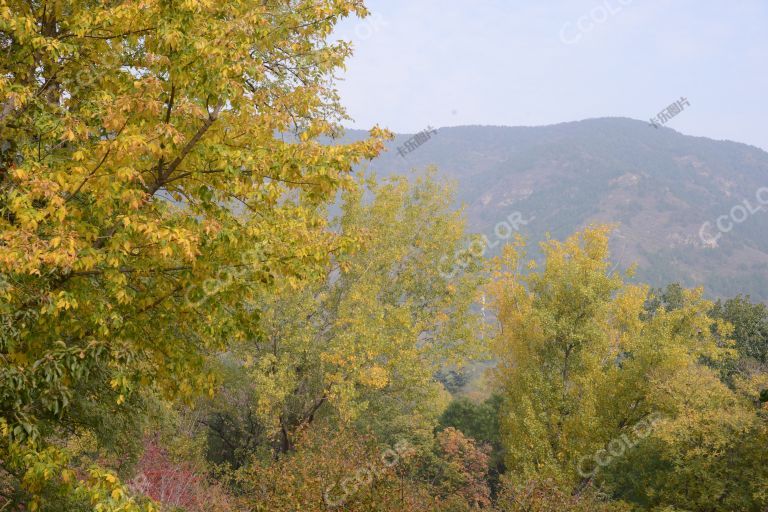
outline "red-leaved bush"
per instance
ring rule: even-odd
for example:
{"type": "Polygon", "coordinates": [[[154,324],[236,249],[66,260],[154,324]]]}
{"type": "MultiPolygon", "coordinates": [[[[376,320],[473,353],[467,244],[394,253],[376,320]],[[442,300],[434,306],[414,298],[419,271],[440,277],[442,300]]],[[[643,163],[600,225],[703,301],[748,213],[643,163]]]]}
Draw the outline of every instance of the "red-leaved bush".
{"type": "Polygon", "coordinates": [[[135,476],[129,483],[129,488],[134,492],[148,496],[166,508],[181,508],[188,512],[227,512],[235,510],[229,498],[221,486],[212,483],[203,475],[199,474],[191,464],[172,460],[168,453],[156,441],[147,441],[144,452],[138,463],[135,476]]]}
{"type": "Polygon", "coordinates": [[[489,507],[491,503],[490,490],[487,479],[490,462],[490,449],[485,446],[480,446],[473,440],[454,428],[448,428],[437,434],[437,442],[443,461],[443,487],[450,489],[451,493],[464,499],[466,503],[475,508],[489,507]]]}

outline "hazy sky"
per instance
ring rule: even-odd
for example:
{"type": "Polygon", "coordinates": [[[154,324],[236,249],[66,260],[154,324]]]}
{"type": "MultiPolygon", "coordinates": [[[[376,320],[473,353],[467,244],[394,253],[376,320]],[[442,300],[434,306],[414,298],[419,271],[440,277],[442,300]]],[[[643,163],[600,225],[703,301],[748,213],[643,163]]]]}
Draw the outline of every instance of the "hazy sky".
{"type": "Polygon", "coordinates": [[[399,132],[414,132],[431,125],[436,127],[472,124],[511,125],[541,125],[596,117],[621,116],[647,120],[683,96],[691,105],[666,125],[687,134],[734,140],[768,148],[768,0],[367,0],[373,16],[365,20],[348,19],[338,28],[337,37],[353,41],[356,50],[338,87],[356,128],[368,128],[376,123],[399,132]]]}

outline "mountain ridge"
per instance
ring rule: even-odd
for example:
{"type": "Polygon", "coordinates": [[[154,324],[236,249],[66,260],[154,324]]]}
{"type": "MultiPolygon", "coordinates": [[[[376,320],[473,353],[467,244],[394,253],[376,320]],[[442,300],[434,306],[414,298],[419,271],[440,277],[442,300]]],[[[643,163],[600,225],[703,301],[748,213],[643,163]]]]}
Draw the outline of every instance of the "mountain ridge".
{"type": "MultiPolygon", "coordinates": [[[[397,150],[414,134],[398,134],[387,145],[387,151],[368,166],[381,177],[436,165],[438,175],[457,182],[457,206],[464,203],[470,231],[492,235],[494,226],[515,212],[533,220],[519,231],[535,245],[548,235],[560,239],[593,222],[618,223],[611,247],[621,269],[636,261],[638,267],[637,279],[659,287],[673,280],[688,286],[704,286],[714,298],[745,292],[760,300],[768,301],[768,209],[768,190],[761,192],[768,184],[768,151],[741,142],[686,135],[667,127],[653,128],[650,123],[623,117],[606,117],[538,126],[489,126],[477,125],[437,128],[437,133],[401,158],[397,150]],[[717,230],[717,219],[728,231],[717,230]]],[[[343,139],[361,139],[366,132],[348,129],[343,139]]]]}

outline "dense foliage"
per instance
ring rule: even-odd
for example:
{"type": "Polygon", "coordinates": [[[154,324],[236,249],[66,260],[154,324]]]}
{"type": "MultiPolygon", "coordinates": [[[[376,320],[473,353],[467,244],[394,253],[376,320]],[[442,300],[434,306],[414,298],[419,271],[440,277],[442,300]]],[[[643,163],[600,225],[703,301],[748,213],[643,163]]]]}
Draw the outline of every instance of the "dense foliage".
{"type": "MultiPolygon", "coordinates": [[[[316,137],[335,133],[333,123],[343,114],[328,80],[350,52],[345,43],[327,43],[326,37],[341,16],[366,13],[359,1],[176,2],[156,1],[97,3],[10,0],[0,3],[0,39],[3,75],[0,79],[0,138],[4,148],[0,170],[0,297],[0,408],[3,466],[14,479],[12,498],[36,505],[47,485],[77,488],[85,479],[62,471],[67,464],[55,441],[68,432],[91,431],[103,438],[113,435],[104,428],[118,416],[140,414],[149,389],[167,399],[189,397],[202,391],[213,393],[217,379],[208,369],[205,358],[252,336],[259,328],[241,302],[277,281],[297,279],[324,268],[334,247],[350,244],[327,229],[317,207],[349,184],[348,173],[354,164],[377,153],[382,133],[374,129],[374,139],[344,146],[320,145],[316,137]],[[220,274],[227,270],[240,269],[237,280],[220,274]]],[[[114,477],[95,468],[86,485],[95,501],[112,494],[109,507],[128,507],[114,477]]]]}
{"type": "Polygon", "coordinates": [[[577,495],[586,487],[594,487],[643,509],[671,506],[681,510],[763,510],[768,498],[768,472],[762,463],[768,447],[768,427],[759,394],[765,387],[765,370],[737,376],[730,388],[717,369],[744,350],[743,341],[737,350],[730,338],[734,326],[714,316],[721,310],[702,298],[702,291],[671,287],[660,297],[648,296],[647,287],[625,284],[621,276],[609,271],[607,229],[598,227],[574,235],[563,242],[551,241],[543,245],[547,263],[540,272],[532,262],[523,273],[522,248],[510,246],[501,260],[492,288],[501,327],[495,349],[500,360],[496,374],[504,397],[501,419],[508,475],[518,485],[545,479],[577,495]]]}

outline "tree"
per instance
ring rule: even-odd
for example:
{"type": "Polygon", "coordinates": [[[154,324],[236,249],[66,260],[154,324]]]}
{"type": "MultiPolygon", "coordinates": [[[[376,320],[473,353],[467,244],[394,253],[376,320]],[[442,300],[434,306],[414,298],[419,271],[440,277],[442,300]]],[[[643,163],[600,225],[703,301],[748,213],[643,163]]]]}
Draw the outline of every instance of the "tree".
{"type": "Polygon", "coordinates": [[[562,489],[554,480],[531,480],[523,484],[516,484],[506,481],[501,495],[496,505],[499,512],[628,512],[633,509],[628,504],[613,502],[591,492],[575,494],[562,489]]]}
{"type": "Polygon", "coordinates": [[[663,288],[658,288],[652,289],[649,293],[648,299],[645,307],[649,314],[653,314],[661,308],[667,311],[681,308],[684,303],[684,288],[678,283],[672,283],[663,288]]]}
{"type": "MultiPolygon", "coordinates": [[[[335,123],[344,116],[330,81],[351,50],[347,43],[325,41],[340,17],[367,14],[361,0],[315,0],[219,2],[154,0],[110,3],[4,0],[0,5],[0,143],[3,149],[0,165],[0,461],[18,501],[34,506],[42,499],[38,490],[52,482],[78,486],[76,477],[65,483],[66,456],[46,441],[76,428],[96,429],[102,418],[128,411],[140,414],[142,392],[153,388],[167,398],[188,397],[215,389],[216,377],[205,369],[207,355],[230,347],[259,329],[241,304],[278,280],[303,278],[326,267],[330,247],[345,247],[346,242],[327,229],[318,206],[350,183],[349,172],[361,159],[373,157],[381,148],[382,131],[374,129],[370,140],[346,145],[321,145],[316,138],[336,133],[335,123]]],[[[101,482],[114,479],[94,469],[94,500],[101,482]]],[[[115,487],[115,508],[121,492],[115,487]]]]}
{"type": "Polygon", "coordinates": [[[599,477],[613,494],[649,510],[670,505],[679,510],[703,510],[723,512],[738,510],[760,512],[768,505],[768,470],[764,463],[768,441],[768,424],[765,416],[740,393],[732,392],[708,366],[689,365],[677,371],[666,383],[658,382],[659,392],[653,399],[657,408],[664,411],[663,416],[643,440],[613,461],[599,477]]]}
{"type": "Polygon", "coordinates": [[[411,182],[401,177],[378,185],[369,180],[343,197],[340,217],[331,225],[341,236],[359,241],[354,250],[336,254],[323,276],[299,283],[286,280],[258,297],[247,306],[259,319],[263,334],[242,345],[235,356],[245,363],[229,397],[243,397],[237,389],[248,389],[240,405],[210,404],[214,416],[225,412],[231,425],[259,425],[255,430],[269,440],[277,454],[292,450],[294,432],[323,416],[341,424],[354,424],[364,431],[371,430],[387,443],[405,436],[430,443],[437,418],[449,400],[446,393],[432,378],[443,364],[459,364],[481,352],[476,333],[480,326],[472,307],[483,279],[478,264],[450,280],[442,278],[436,262],[468,242],[460,215],[451,211],[451,190],[428,175],[411,182]]]}
{"type": "Polygon", "coordinates": [[[450,427],[437,434],[436,439],[437,445],[442,461],[440,468],[439,482],[437,486],[441,495],[449,500],[458,497],[472,509],[485,508],[491,505],[488,477],[490,458],[490,445],[478,446],[474,440],[465,436],[458,430],[450,427]]]}
{"type": "Polygon", "coordinates": [[[567,492],[578,493],[591,484],[602,485],[618,494],[652,506],[670,505],[698,511],[703,503],[719,503],[706,510],[755,510],[764,505],[764,472],[748,457],[754,481],[748,481],[734,454],[745,453],[744,444],[759,447],[765,427],[748,398],[727,388],[703,361],[719,361],[733,354],[727,339],[728,326],[709,317],[712,304],[702,299],[702,290],[684,290],[678,307],[657,309],[649,316],[646,309],[647,287],[626,285],[620,276],[609,272],[607,227],[592,227],[561,242],[549,241],[542,245],[546,260],[542,271],[529,263],[529,273],[522,273],[522,243],[508,249],[498,264],[497,280],[491,286],[501,331],[494,345],[500,361],[496,375],[505,400],[500,423],[513,485],[550,479],[567,492]],[[614,469],[644,452],[642,470],[625,472],[644,496],[622,491],[610,480],[621,471],[614,469]]]}
{"type": "Polygon", "coordinates": [[[761,303],[752,303],[749,297],[738,296],[724,301],[718,300],[715,304],[711,313],[713,317],[721,319],[732,324],[734,329],[732,335],[739,358],[752,359],[757,364],[768,365],[768,307],[761,303]]]}
{"type": "Polygon", "coordinates": [[[469,399],[461,397],[453,400],[440,417],[438,428],[442,430],[453,428],[482,445],[488,445],[491,449],[491,455],[488,479],[491,490],[494,495],[498,492],[500,476],[505,472],[503,450],[499,425],[502,397],[498,395],[493,395],[480,404],[469,399]]]}
{"type": "Polygon", "coordinates": [[[146,441],[144,452],[136,468],[136,476],[129,482],[129,486],[135,493],[148,496],[164,507],[172,510],[182,509],[186,512],[227,512],[234,511],[233,500],[227,496],[221,485],[208,482],[206,476],[198,471],[187,461],[174,460],[167,451],[162,448],[154,438],[146,441]]]}
{"type": "Polygon", "coordinates": [[[414,454],[407,444],[399,443],[392,446],[379,445],[372,436],[349,430],[331,431],[325,428],[314,428],[303,432],[296,436],[294,451],[274,462],[258,461],[238,471],[235,482],[242,491],[242,510],[289,512],[299,510],[309,512],[336,510],[349,512],[422,510],[428,512],[438,510],[431,507],[431,500],[426,487],[403,477],[403,469],[414,454]]]}

